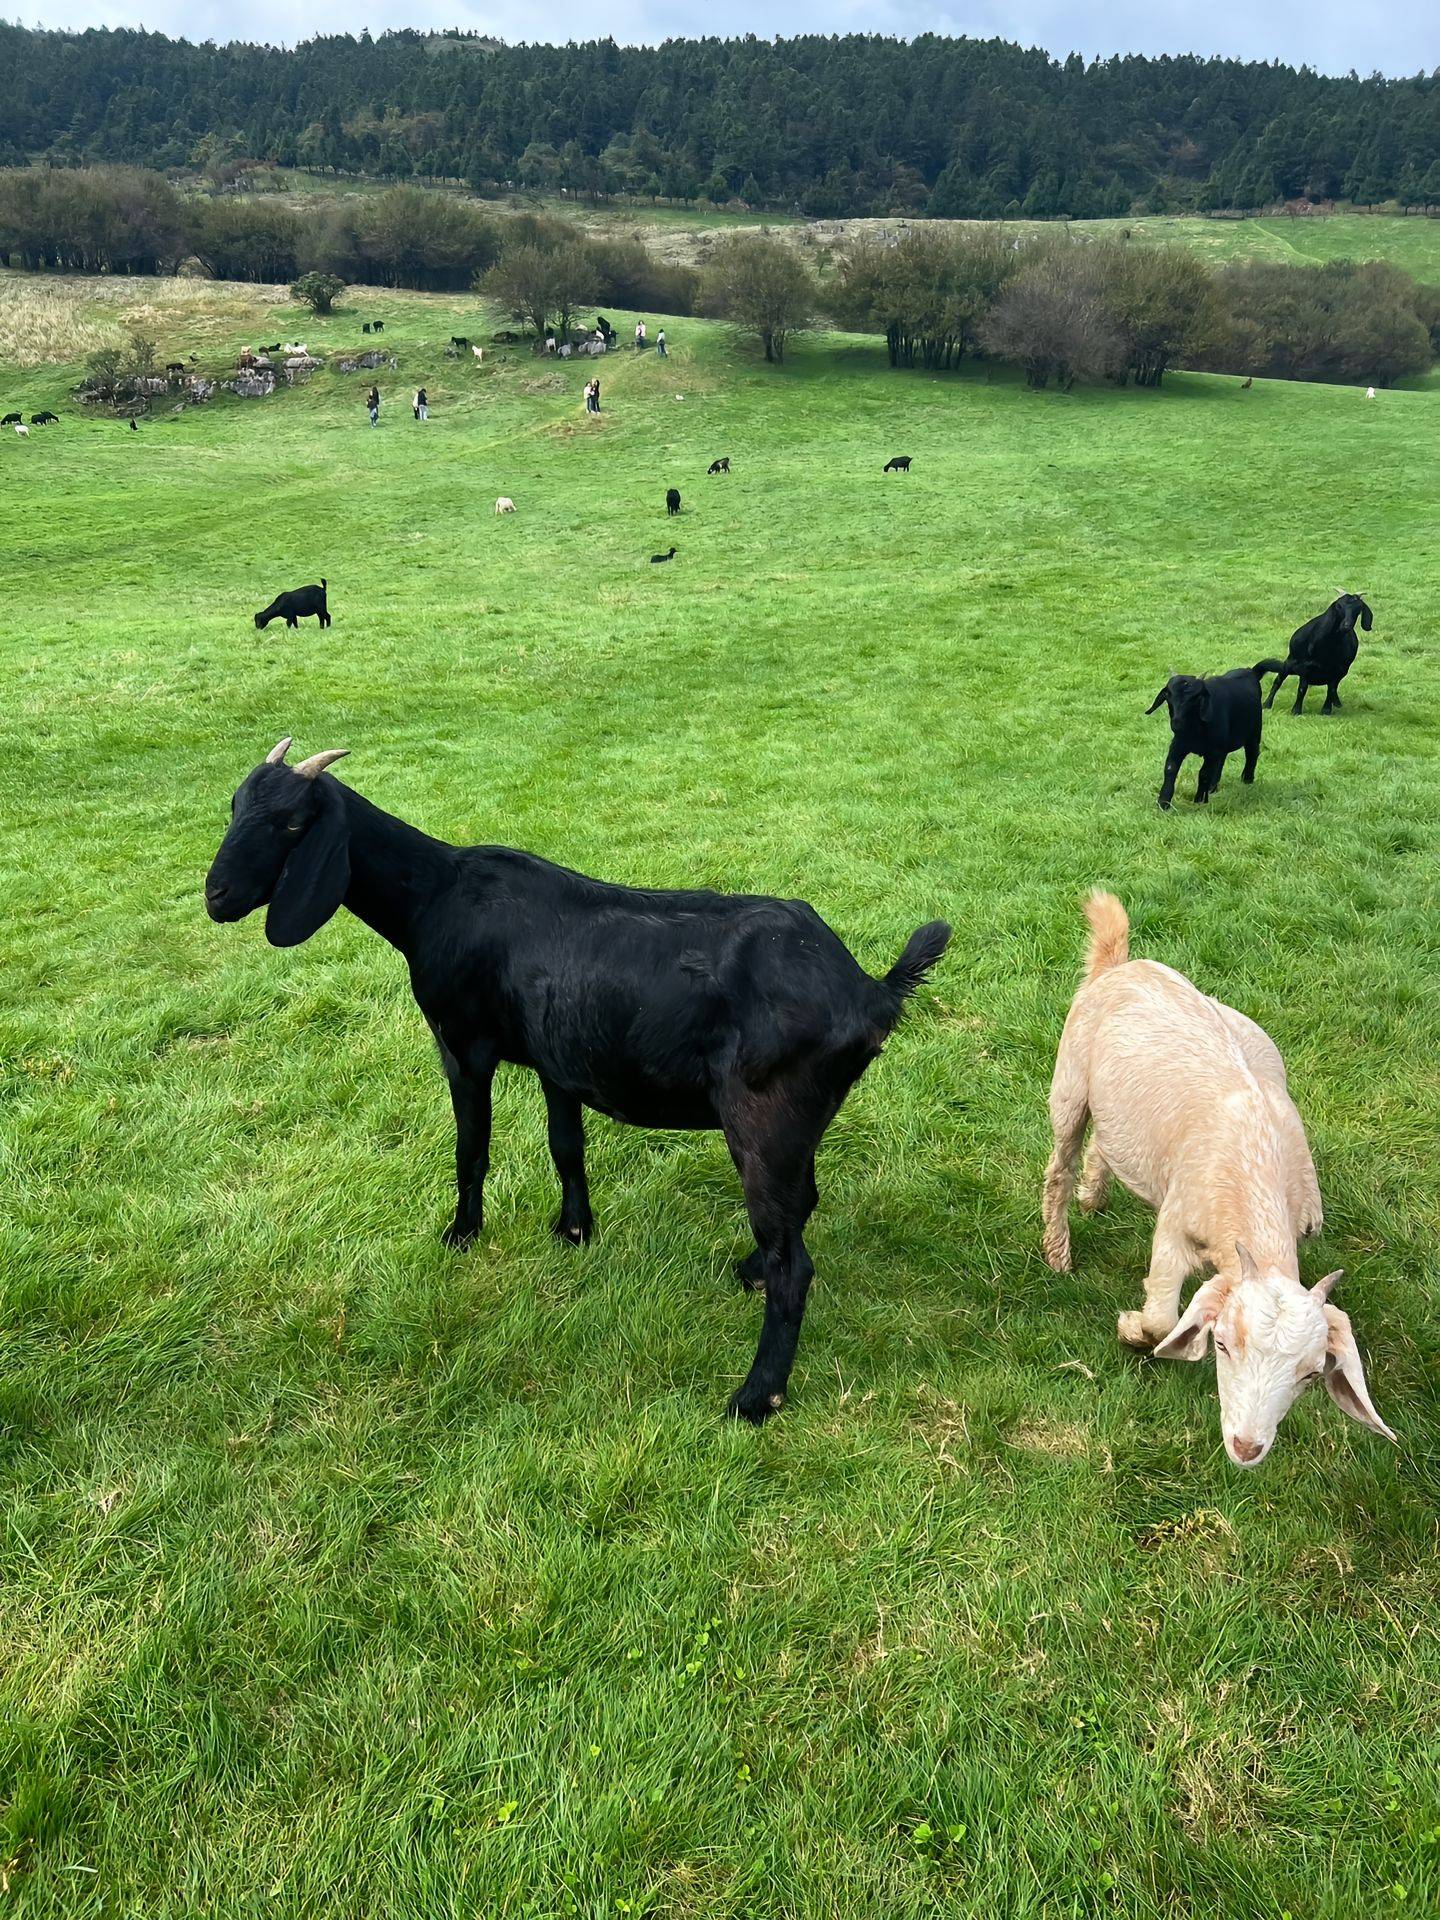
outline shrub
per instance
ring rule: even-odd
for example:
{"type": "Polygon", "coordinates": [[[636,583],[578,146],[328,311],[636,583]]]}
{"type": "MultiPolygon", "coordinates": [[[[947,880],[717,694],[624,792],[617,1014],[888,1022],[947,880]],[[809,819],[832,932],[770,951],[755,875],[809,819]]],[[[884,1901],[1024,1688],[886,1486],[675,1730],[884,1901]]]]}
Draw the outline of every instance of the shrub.
{"type": "Polygon", "coordinates": [[[317,314],[330,313],[335,300],[345,288],[346,282],[336,275],[312,270],[291,283],[290,294],[292,298],[308,306],[317,314]]]}
{"type": "Polygon", "coordinates": [[[705,310],[730,321],[740,332],[758,338],[768,362],[782,363],[788,338],[811,326],[816,302],[813,278],[797,252],[787,243],[764,231],[753,234],[734,234],[723,239],[713,251],[702,281],[701,297],[705,310]]]}

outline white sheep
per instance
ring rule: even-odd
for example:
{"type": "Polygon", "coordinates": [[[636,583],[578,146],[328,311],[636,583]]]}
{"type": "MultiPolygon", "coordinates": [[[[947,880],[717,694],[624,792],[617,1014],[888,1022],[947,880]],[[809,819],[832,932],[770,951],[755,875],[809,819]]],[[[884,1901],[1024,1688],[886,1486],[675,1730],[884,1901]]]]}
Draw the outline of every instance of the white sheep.
{"type": "Polygon", "coordinates": [[[1111,1172],[1158,1213],[1142,1310],[1119,1316],[1119,1338],[1164,1358],[1201,1360],[1213,1330],[1223,1434],[1229,1458],[1243,1467],[1258,1464],[1273,1444],[1280,1420],[1304,1388],[1323,1375],[1329,1394],[1347,1414],[1389,1439],[1396,1438],[1372,1406],[1348,1316],[1326,1302],[1338,1272],[1308,1290],[1300,1283],[1296,1241],[1321,1229],[1321,1198],[1303,1126],[1288,1093],[1282,1056],[1262,1029],[1161,963],[1129,960],[1128,917],[1114,896],[1097,892],[1085,905],[1091,931],[1084,981],[1075,995],[1059,1047],[1049,1099],[1055,1147],[1044,1178],[1044,1254],[1054,1271],[1069,1271],[1071,1262],[1067,1211],[1087,1118],[1093,1128],[1079,1198],[1085,1212],[1103,1206],[1111,1172]],[[1178,1305],[1184,1280],[1197,1269],[1211,1272],[1181,1316],[1178,1305]]]}
{"type": "Polygon", "coordinates": [[[506,496],[500,496],[495,503],[494,512],[496,516],[512,513],[516,511],[515,505],[512,499],[506,496]]]}
{"type": "Polygon", "coordinates": [[[1376,399],[1376,390],[1374,386],[1367,387],[1366,399],[1372,401],[1376,399]]]}
{"type": "Polygon", "coordinates": [[[28,437],[30,430],[28,425],[22,424],[17,424],[14,428],[16,435],[20,437],[28,437]]]}

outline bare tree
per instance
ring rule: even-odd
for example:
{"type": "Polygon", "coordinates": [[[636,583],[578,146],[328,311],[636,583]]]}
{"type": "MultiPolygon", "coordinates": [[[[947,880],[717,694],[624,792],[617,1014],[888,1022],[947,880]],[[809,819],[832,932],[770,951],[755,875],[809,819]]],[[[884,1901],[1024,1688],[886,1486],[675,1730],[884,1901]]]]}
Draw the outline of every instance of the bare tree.
{"type": "Polygon", "coordinates": [[[729,321],[740,331],[760,339],[767,362],[782,363],[788,338],[812,325],[816,296],[811,274],[792,246],[767,232],[729,235],[715,247],[705,271],[701,295],[703,309],[729,321]]]}
{"type": "Polygon", "coordinates": [[[1124,365],[1124,345],[1107,300],[1103,263],[1090,257],[1090,249],[1065,240],[1037,250],[999,295],[979,328],[979,342],[988,353],[1023,367],[1030,387],[1043,390],[1053,376],[1065,391],[1079,377],[1100,377],[1124,365]]]}
{"type": "Polygon", "coordinates": [[[479,289],[500,303],[513,319],[531,325],[541,337],[552,320],[562,333],[568,330],[575,310],[595,296],[596,268],[587,245],[577,237],[546,248],[532,242],[506,247],[498,262],[477,282],[479,289]]]}

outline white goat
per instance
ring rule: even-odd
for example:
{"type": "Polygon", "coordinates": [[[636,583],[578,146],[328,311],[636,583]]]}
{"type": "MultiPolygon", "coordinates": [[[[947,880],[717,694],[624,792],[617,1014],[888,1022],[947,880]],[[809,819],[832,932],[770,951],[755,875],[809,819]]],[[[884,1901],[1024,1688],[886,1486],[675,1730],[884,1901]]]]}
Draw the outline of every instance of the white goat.
{"type": "Polygon", "coordinates": [[[1376,399],[1376,390],[1374,386],[1367,387],[1366,399],[1372,401],[1376,399]]]}
{"type": "Polygon", "coordinates": [[[20,424],[16,424],[14,428],[15,433],[20,437],[28,437],[30,430],[28,425],[20,424]]]}
{"type": "Polygon", "coordinates": [[[495,503],[494,512],[496,516],[512,513],[516,511],[515,505],[512,499],[506,496],[500,496],[495,503]]]}
{"type": "Polygon", "coordinates": [[[1272,1447],[1280,1420],[1303,1389],[1323,1374],[1329,1394],[1345,1412],[1385,1437],[1396,1438],[1372,1406],[1349,1318],[1326,1300],[1338,1272],[1306,1290],[1299,1279],[1296,1239],[1318,1232],[1323,1221],[1319,1189],[1301,1120],[1289,1096],[1282,1057],[1265,1032],[1242,1014],[1204,995],[1180,973],[1152,961],[1129,961],[1128,918],[1115,896],[1096,892],[1084,905],[1091,931],[1084,981],[1075,995],[1058,1051],[1049,1100],[1055,1147],[1044,1178],[1044,1254],[1054,1271],[1071,1270],[1067,1211],[1087,1118],[1093,1127],[1079,1198],[1083,1211],[1103,1206],[1111,1173],[1158,1212],[1143,1309],[1118,1317],[1119,1338],[1164,1358],[1201,1360],[1214,1333],[1223,1436],[1230,1459],[1242,1466],[1256,1465],[1272,1447]],[[1211,1271],[1182,1316],[1178,1309],[1182,1284],[1196,1270],[1211,1271]]]}
{"type": "Polygon", "coordinates": [[[472,346],[472,352],[474,359],[478,362],[483,362],[484,356],[484,351],[483,347],[477,346],[472,346]]]}

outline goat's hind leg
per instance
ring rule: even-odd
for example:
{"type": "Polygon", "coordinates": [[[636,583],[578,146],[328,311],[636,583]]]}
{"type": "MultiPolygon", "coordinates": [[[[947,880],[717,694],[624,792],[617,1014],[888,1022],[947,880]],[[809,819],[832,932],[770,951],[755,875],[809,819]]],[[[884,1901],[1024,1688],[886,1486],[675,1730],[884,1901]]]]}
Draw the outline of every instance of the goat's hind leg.
{"type": "Polygon", "coordinates": [[[1068,1210],[1075,1183],[1075,1171],[1088,1116],[1088,1099],[1086,1085],[1077,1073],[1067,1070],[1066,1042],[1063,1038],[1050,1095],[1050,1114],[1054,1144],[1044,1177],[1043,1206],[1043,1253],[1047,1264],[1056,1272],[1070,1272],[1071,1264],[1068,1210]]]}
{"type": "Polygon", "coordinates": [[[1082,1213],[1091,1214],[1101,1211],[1108,1202],[1111,1178],[1111,1171],[1100,1150],[1093,1132],[1086,1149],[1080,1186],[1077,1197],[1077,1203],[1082,1213]]]}
{"type": "MultiPolygon", "coordinates": [[[[749,1254],[735,1264],[735,1275],[746,1290],[763,1292],[765,1287],[765,1256],[758,1244],[749,1254]]],[[[808,1174],[808,1193],[805,1206],[806,1221],[818,1203],[818,1188],[816,1184],[814,1156],[812,1154],[808,1174]]]]}
{"type": "Polygon", "coordinates": [[[740,1174],[763,1273],[765,1304],[761,1336],[747,1378],[731,1399],[729,1413],[758,1425],[783,1406],[795,1356],[814,1269],[802,1233],[814,1200],[813,1157],[828,1111],[813,1120],[791,1106],[748,1093],[742,1094],[726,1120],[726,1137],[740,1174]]]}

